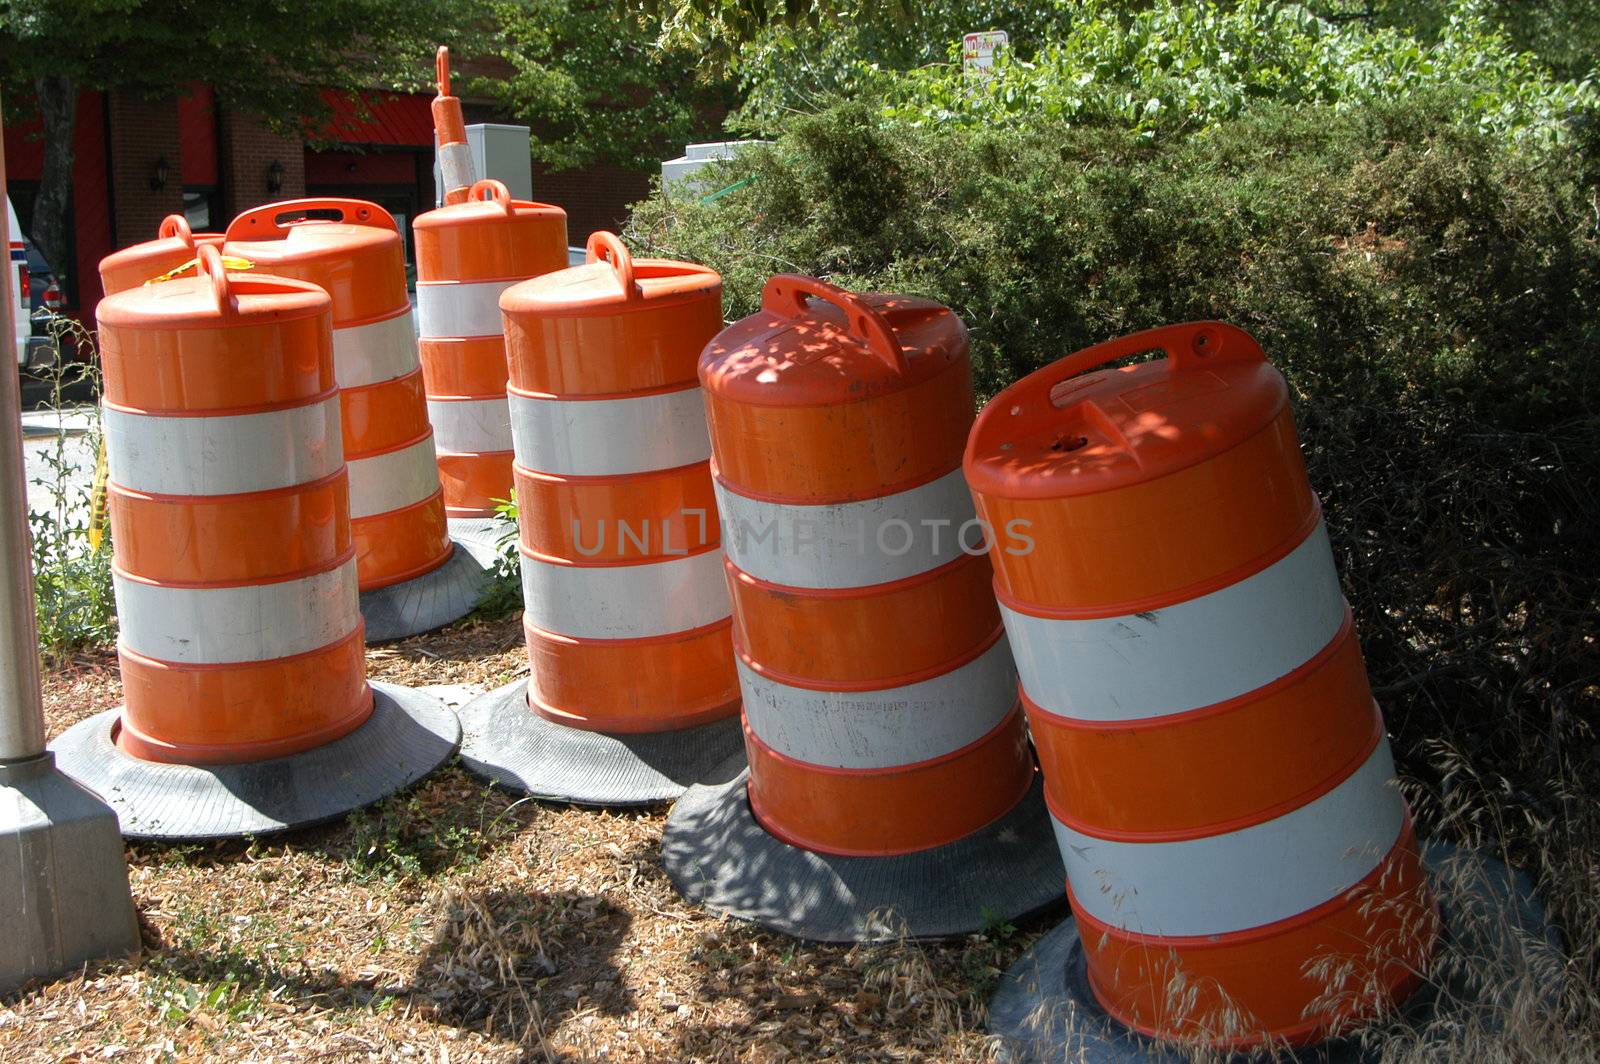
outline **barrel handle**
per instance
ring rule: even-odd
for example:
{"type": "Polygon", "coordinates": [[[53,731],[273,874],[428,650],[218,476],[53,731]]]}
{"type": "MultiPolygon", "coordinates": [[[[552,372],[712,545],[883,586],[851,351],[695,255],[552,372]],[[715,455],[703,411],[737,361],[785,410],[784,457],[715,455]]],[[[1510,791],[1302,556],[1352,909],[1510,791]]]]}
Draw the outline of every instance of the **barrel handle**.
{"type": "Polygon", "coordinates": [[[601,230],[592,233],[586,243],[586,262],[593,263],[606,257],[616,272],[626,297],[631,299],[640,294],[635,282],[633,257],[621,239],[609,231],[601,230]]]}
{"type": "Polygon", "coordinates": [[[235,307],[230,285],[220,252],[213,243],[199,246],[196,265],[197,276],[209,277],[213,294],[216,301],[219,314],[225,317],[235,307]]]}
{"type": "Polygon", "coordinates": [[[1177,369],[1195,369],[1225,363],[1266,362],[1266,357],[1258,342],[1248,332],[1223,322],[1206,320],[1159,327],[1115,338],[1078,351],[1060,360],[1043,370],[1039,388],[1052,389],[1070,379],[1110,362],[1160,348],[1177,369]]]}
{"type": "Polygon", "coordinates": [[[878,310],[869,305],[857,294],[816,278],[795,274],[778,274],[769,279],[762,293],[762,310],[790,319],[805,310],[807,296],[816,297],[844,311],[847,331],[898,373],[904,374],[909,366],[888,322],[878,310]]]}
{"type": "Polygon", "coordinates": [[[469,199],[497,202],[509,215],[512,211],[512,202],[510,193],[506,185],[501,181],[490,178],[476,180],[469,190],[469,199]],[[489,193],[481,196],[480,193],[489,193]]]}
{"type": "Polygon", "coordinates": [[[436,52],[437,96],[450,97],[451,79],[448,46],[440,45],[436,52]]]}
{"type": "Polygon", "coordinates": [[[158,238],[165,239],[176,237],[186,246],[193,247],[195,243],[190,225],[184,215],[178,214],[170,214],[163,219],[158,230],[158,238]]]}
{"type": "Polygon", "coordinates": [[[280,239],[286,236],[290,228],[305,219],[291,220],[285,224],[278,220],[286,215],[314,211],[330,211],[338,213],[338,222],[389,230],[398,233],[398,228],[392,216],[376,203],[357,199],[329,197],[310,197],[265,205],[240,214],[229,225],[225,235],[225,240],[280,239]]]}

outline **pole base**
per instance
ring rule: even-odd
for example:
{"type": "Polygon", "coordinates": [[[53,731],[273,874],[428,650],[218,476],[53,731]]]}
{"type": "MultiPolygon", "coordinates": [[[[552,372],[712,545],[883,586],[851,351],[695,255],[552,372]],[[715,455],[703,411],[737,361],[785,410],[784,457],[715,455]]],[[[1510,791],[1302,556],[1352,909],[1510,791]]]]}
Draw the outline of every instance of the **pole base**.
{"type": "Polygon", "coordinates": [[[706,907],[804,939],[823,942],[872,942],[907,936],[924,940],[956,937],[1035,914],[1063,901],[1065,876],[1037,778],[1023,799],[1008,813],[973,835],[933,849],[889,857],[845,857],[817,853],[786,844],[768,833],[753,816],[746,794],[747,770],[727,783],[692,787],[670,812],[663,839],[663,862],[679,894],[706,907]]]}
{"type": "Polygon", "coordinates": [[[589,806],[622,807],[656,804],[676,800],[691,785],[710,778],[717,768],[737,756],[738,762],[729,773],[743,767],[743,739],[737,712],[726,719],[670,732],[613,734],[568,727],[539,717],[527,704],[528,680],[523,679],[485,694],[460,708],[463,729],[462,764],[473,772],[510,789],[542,799],[589,806]]]}
{"type": "Polygon", "coordinates": [[[365,642],[374,643],[403,638],[447,625],[469,614],[481,600],[488,583],[492,557],[486,559],[480,545],[452,538],[453,552],[443,565],[410,580],[362,592],[358,600],[365,627],[365,642]]]}
{"type": "Polygon", "coordinates": [[[140,946],[139,927],[130,894],[127,865],[115,815],[105,803],[57,769],[52,753],[25,761],[0,765],[0,895],[8,915],[0,942],[0,995],[7,994],[34,980],[56,977],[92,959],[137,952],[140,946]]]}
{"type": "MultiPolygon", "coordinates": [[[[1104,1012],[1089,987],[1083,947],[1071,918],[1042,937],[1006,972],[989,1003],[988,1029],[1000,1040],[1000,1059],[1008,1064],[1040,1064],[1065,1060],[1096,1064],[1185,1064],[1193,1056],[1130,1030],[1104,1012]]],[[[1544,950],[1555,963],[1534,970],[1560,970],[1560,950],[1555,935],[1527,877],[1500,862],[1442,842],[1423,842],[1422,862],[1440,900],[1446,935],[1467,952],[1505,958],[1508,970],[1521,970],[1527,965],[1513,958],[1544,950]]],[[[1435,1022],[1451,1011],[1464,1013],[1489,1004],[1485,997],[1492,991],[1457,973],[1447,978],[1445,992],[1426,984],[1401,1007],[1401,1015],[1416,1023],[1435,1022]]],[[[1274,1054],[1272,1059],[1321,1064],[1358,1064],[1377,1059],[1381,1051],[1350,1036],[1274,1054]]]]}
{"type": "Polygon", "coordinates": [[[423,779],[452,755],[460,739],[460,725],[454,714],[432,696],[396,685],[372,681],[375,708],[369,719],[354,731],[330,743],[294,755],[246,763],[197,766],[143,761],[121,751],[112,740],[121,709],[109,710],[72,726],[52,744],[63,772],[105,797],[117,816],[124,837],[162,840],[209,839],[270,834],[331,821],[423,779]]]}

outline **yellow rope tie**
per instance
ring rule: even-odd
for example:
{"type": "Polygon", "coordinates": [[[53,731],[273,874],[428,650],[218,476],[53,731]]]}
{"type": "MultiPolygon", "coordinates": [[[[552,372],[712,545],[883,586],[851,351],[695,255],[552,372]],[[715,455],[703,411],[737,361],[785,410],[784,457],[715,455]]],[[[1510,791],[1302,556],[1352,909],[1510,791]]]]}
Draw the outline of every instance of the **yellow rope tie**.
{"type": "MultiPolygon", "coordinates": [[[[191,271],[197,271],[199,260],[197,256],[163,274],[146,281],[145,285],[161,283],[176,279],[191,271]]],[[[222,256],[221,261],[224,268],[230,271],[243,271],[253,269],[254,265],[253,261],[235,256],[222,256]]]]}
{"type": "Polygon", "coordinates": [[[107,502],[108,465],[105,438],[103,433],[98,444],[96,464],[91,486],[88,524],[86,534],[91,551],[99,553],[103,542],[105,525],[108,517],[107,502]]]}

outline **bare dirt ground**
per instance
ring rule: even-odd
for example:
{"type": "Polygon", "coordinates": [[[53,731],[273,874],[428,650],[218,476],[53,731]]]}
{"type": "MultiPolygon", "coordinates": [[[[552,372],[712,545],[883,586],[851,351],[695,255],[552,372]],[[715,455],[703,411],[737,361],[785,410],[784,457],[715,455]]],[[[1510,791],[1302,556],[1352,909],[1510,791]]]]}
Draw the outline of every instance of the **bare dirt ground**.
{"type": "MultiPolygon", "coordinates": [[[[193,846],[131,845],[127,855],[145,943],[142,957],[98,965],[0,1002],[0,1058],[7,1062],[222,1060],[277,1061],[740,1061],[977,1061],[993,1055],[982,1029],[983,1003],[999,974],[1033,938],[1066,914],[944,945],[816,946],[718,917],[678,899],[658,860],[665,810],[617,814],[521,801],[451,766],[417,787],[337,825],[257,841],[193,846]]],[[[527,668],[516,618],[466,626],[368,651],[371,676],[403,683],[503,684],[527,668]]],[[[120,700],[120,686],[112,654],[81,654],[48,675],[45,692],[50,735],[120,700]]]]}

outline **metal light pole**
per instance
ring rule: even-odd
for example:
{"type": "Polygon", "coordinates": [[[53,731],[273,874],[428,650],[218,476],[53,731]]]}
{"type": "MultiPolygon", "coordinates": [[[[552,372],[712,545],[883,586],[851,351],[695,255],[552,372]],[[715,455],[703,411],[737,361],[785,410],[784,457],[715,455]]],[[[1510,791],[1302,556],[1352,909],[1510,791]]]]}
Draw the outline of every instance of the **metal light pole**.
{"type": "MultiPolygon", "coordinates": [[[[25,473],[20,418],[20,384],[13,356],[0,366],[0,928],[0,995],[32,980],[61,974],[92,958],[134,952],[139,946],[138,927],[130,896],[126,863],[116,815],[100,799],[59,772],[45,747],[30,536],[27,522],[25,473]]],[[[8,260],[0,286],[4,343],[14,345],[12,287],[13,271],[8,260]]],[[[8,219],[0,217],[0,241],[9,247],[8,219]]],[[[5,191],[4,153],[0,146],[0,197],[5,191]]]]}

